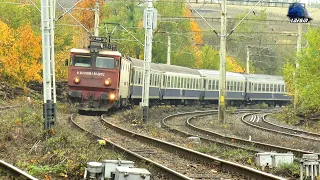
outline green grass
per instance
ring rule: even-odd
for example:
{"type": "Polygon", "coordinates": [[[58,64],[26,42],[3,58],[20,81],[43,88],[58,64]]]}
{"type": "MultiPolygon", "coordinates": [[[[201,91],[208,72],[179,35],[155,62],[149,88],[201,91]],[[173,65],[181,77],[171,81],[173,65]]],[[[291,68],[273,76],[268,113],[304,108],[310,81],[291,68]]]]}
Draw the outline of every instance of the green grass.
{"type": "Polygon", "coordinates": [[[121,155],[116,154],[116,153],[101,146],[95,141],[87,137],[87,135],[81,131],[74,129],[69,122],[70,109],[68,105],[58,103],[58,116],[56,124],[54,127],[55,133],[51,138],[46,138],[43,128],[42,107],[42,100],[35,100],[32,106],[26,105],[17,109],[1,112],[0,123],[1,124],[0,129],[1,136],[0,137],[0,158],[28,172],[32,175],[40,179],[45,179],[46,176],[50,176],[53,179],[80,179],[84,171],[87,161],[95,161],[99,162],[105,159],[115,159],[119,158],[123,159],[121,155]]]}

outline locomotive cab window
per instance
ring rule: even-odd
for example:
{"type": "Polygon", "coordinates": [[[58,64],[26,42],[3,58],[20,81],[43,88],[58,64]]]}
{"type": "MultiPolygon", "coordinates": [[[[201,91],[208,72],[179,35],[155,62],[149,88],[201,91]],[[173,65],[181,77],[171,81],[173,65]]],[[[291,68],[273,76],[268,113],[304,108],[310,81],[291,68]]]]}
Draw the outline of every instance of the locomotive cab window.
{"type": "Polygon", "coordinates": [[[116,62],[116,69],[119,70],[120,68],[120,61],[118,60],[114,61],[116,62]]]}
{"type": "MultiPolygon", "coordinates": [[[[114,69],[115,67],[115,62],[114,58],[106,57],[97,57],[96,60],[96,66],[97,68],[101,68],[114,69]]],[[[118,66],[119,64],[118,59],[116,62],[118,62],[118,66]]]]}
{"type": "Polygon", "coordinates": [[[81,67],[91,67],[91,56],[86,56],[76,55],[74,58],[74,66],[81,67]]]}

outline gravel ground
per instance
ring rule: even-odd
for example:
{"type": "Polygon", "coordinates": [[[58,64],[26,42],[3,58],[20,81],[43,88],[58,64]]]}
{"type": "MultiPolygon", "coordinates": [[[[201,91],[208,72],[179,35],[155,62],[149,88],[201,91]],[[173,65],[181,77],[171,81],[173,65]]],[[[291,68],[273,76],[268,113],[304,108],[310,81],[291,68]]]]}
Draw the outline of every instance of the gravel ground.
{"type": "MultiPolygon", "coordinates": [[[[194,177],[196,180],[196,177],[202,174],[202,175],[210,178],[201,178],[204,179],[211,179],[215,178],[220,179],[231,179],[226,175],[221,175],[214,167],[206,166],[197,162],[192,161],[178,156],[179,154],[172,153],[165,151],[160,148],[156,148],[147,144],[139,142],[132,137],[131,138],[126,136],[121,135],[110,129],[108,129],[102,126],[98,117],[78,116],[80,117],[76,117],[76,121],[83,127],[91,131],[94,131],[96,135],[104,137],[112,142],[114,142],[145,157],[157,162],[163,164],[168,167],[184,174],[190,177],[194,177]]],[[[156,175],[155,179],[160,179],[156,175]]]]}
{"type": "Polygon", "coordinates": [[[319,152],[320,148],[320,143],[309,140],[303,140],[296,138],[291,137],[287,137],[283,135],[263,131],[249,126],[243,123],[238,115],[228,115],[226,119],[226,124],[222,125],[218,122],[216,114],[212,116],[207,116],[202,118],[198,121],[194,121],[194,124],[199,127],[216,132],[224,134],[231,136],[248,139],[250,135],[252,140],[286,147],[311,151],[319,152]]]}
{"type": "MultiPolygon", "coordinates": [[[[311,132],[311,131],[306,128],[305,125],[299,125],[297,126],[285,123],[284,122],[277,119],[272,116],[267,116],[266,119],[266,121],[276,124],[281,126],[295,129],[304,131],[311,132]]],[[[319,133],[320,135],[320,131],[318,132],[313,132],[315,133],[319,133]]]]}
{"type": "MultiPolygon", "coordinates": [[[[165,107],[158,107],[150,109],[150,117],[149,121],[146,125],[139,123],[141,120],[137,123],[137,119],[141,119],[141,115],[138,109],[127,111],[119,112],[112,117],[116,118],[112,122],[113,124],[131,131],[150,136],[188,148],[216,157],[245,165],[249,165],[254,166],[253,159],[254,157],[243,150],[237,150],[227,149],[223,147],[220,147],[214,144],[208,144],[204,143],[198,144],[190,143],[186,138],[181,136],[174,133],[169,132],[165,129],[161,128],[160,121],[161,123],[162,119],[172,114],[176,114],[181,112],[202,111],[209,110],[213,110],[208,108],[194,107],[183,107],[174,108],[167,106],[165,107]]],[[[186,118],[180,117],[181,121],[185,122],[186,118]]]]}

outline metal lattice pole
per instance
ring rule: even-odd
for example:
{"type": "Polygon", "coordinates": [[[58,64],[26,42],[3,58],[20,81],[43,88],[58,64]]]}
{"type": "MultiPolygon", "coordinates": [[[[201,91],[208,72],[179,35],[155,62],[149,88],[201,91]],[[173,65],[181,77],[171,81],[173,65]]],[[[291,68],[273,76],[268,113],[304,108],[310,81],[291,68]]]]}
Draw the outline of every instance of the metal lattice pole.
{"type": "Polygon", "coordinates": [[[142,103],[143,121],[145,124],[148,120],[148,116],[149,100],[149,95],[150,75],[150,67],[152,52],[152,30],[156,27],[157,17],[157,13],[156,9],[154,9],[152,4],[152,0],[148,0],[148,7],[145,9],[144,14],[144,25],[145,31],[144,62],[143,82],[142,93],[142,103]]]}

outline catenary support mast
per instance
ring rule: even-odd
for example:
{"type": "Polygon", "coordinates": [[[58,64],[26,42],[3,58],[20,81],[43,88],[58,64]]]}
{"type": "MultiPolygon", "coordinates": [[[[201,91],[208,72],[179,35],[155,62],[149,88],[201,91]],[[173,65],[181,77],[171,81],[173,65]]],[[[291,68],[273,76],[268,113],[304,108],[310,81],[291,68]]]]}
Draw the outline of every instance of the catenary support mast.
{"type": "Polygon", "coordinates": [[[99,0],[96,1],[95,12],[95,17],[94,32],[94,36],[98,37],[99,35],[99,13],[100,15],[99,10],[100,7],[99,0]]]}
{"type": "Polygon", "coordinates": [[[167,64],[170,65],[171,63],[171,37],[169,33],[168,34],[168,38],[167,53],[167,64]]]}
{"type": "Polygon", "coordinates": [[[41,0],[41,19],[42,41],[42,51],[43,73],[43,106],[44,126],[45,130],[52,130],[56,119],[56,89],[55,85],[54,60],[54,27],[55,5],[55,0],[41,0]]]}
{"type": "Polygon", "coordinates": [[[220,79],[219,83],[220,87],[219,92],[219,115],[219,119],[223,124],[225,120],[225,97],[226,93],[225,89],[226,85],[226,40],[227,36],[226,31],[227,20],[226,15],[227,11],[226,6],[226,0],[222,0],[221,3],[221,26],[220,45],[220,79]]]}
{"type": "MultiPolygon", "coordinates": [[[[296,78],[296,72],[299,67],[299,61],[298,56],[301,49],[302,33],[302,25],[303,24],[299,23],[296,25],[298,26],[298,30],[297,45],[297,51],[296,64],[296,68],[294,74],[294,78],[296,78]]],[[[295,87],[294,103],[294,108],[295,110],[298,102],[298,92],[296,88],[295,87]]]]}
{"type": "Polygon", "coordinates": [[[250,63],[250,46],[247,46],[246,48],[247,52],[247,56],[246,67],[246,73],[249,74],[250,73],[249,68],[250,68],[249,65],[250,67],[249,61],[250,63]]]}
{"type": "Polygon", "coordinates": [[[142,104],[143,121],[145,124],[148,120],[148,116],[149,100],[149,95],[150,75],[150,66],[152,55],[152,40],[153,36],[152,31],[156,27],[157,23],[157,10],[153,8],[152,1],[153,0],[148,0],[148,6],[144,11],[144,20],[145,36],[144,57],[144,67],[143,78],[142,97],[142,101],[141,106],[142,104]]]}

